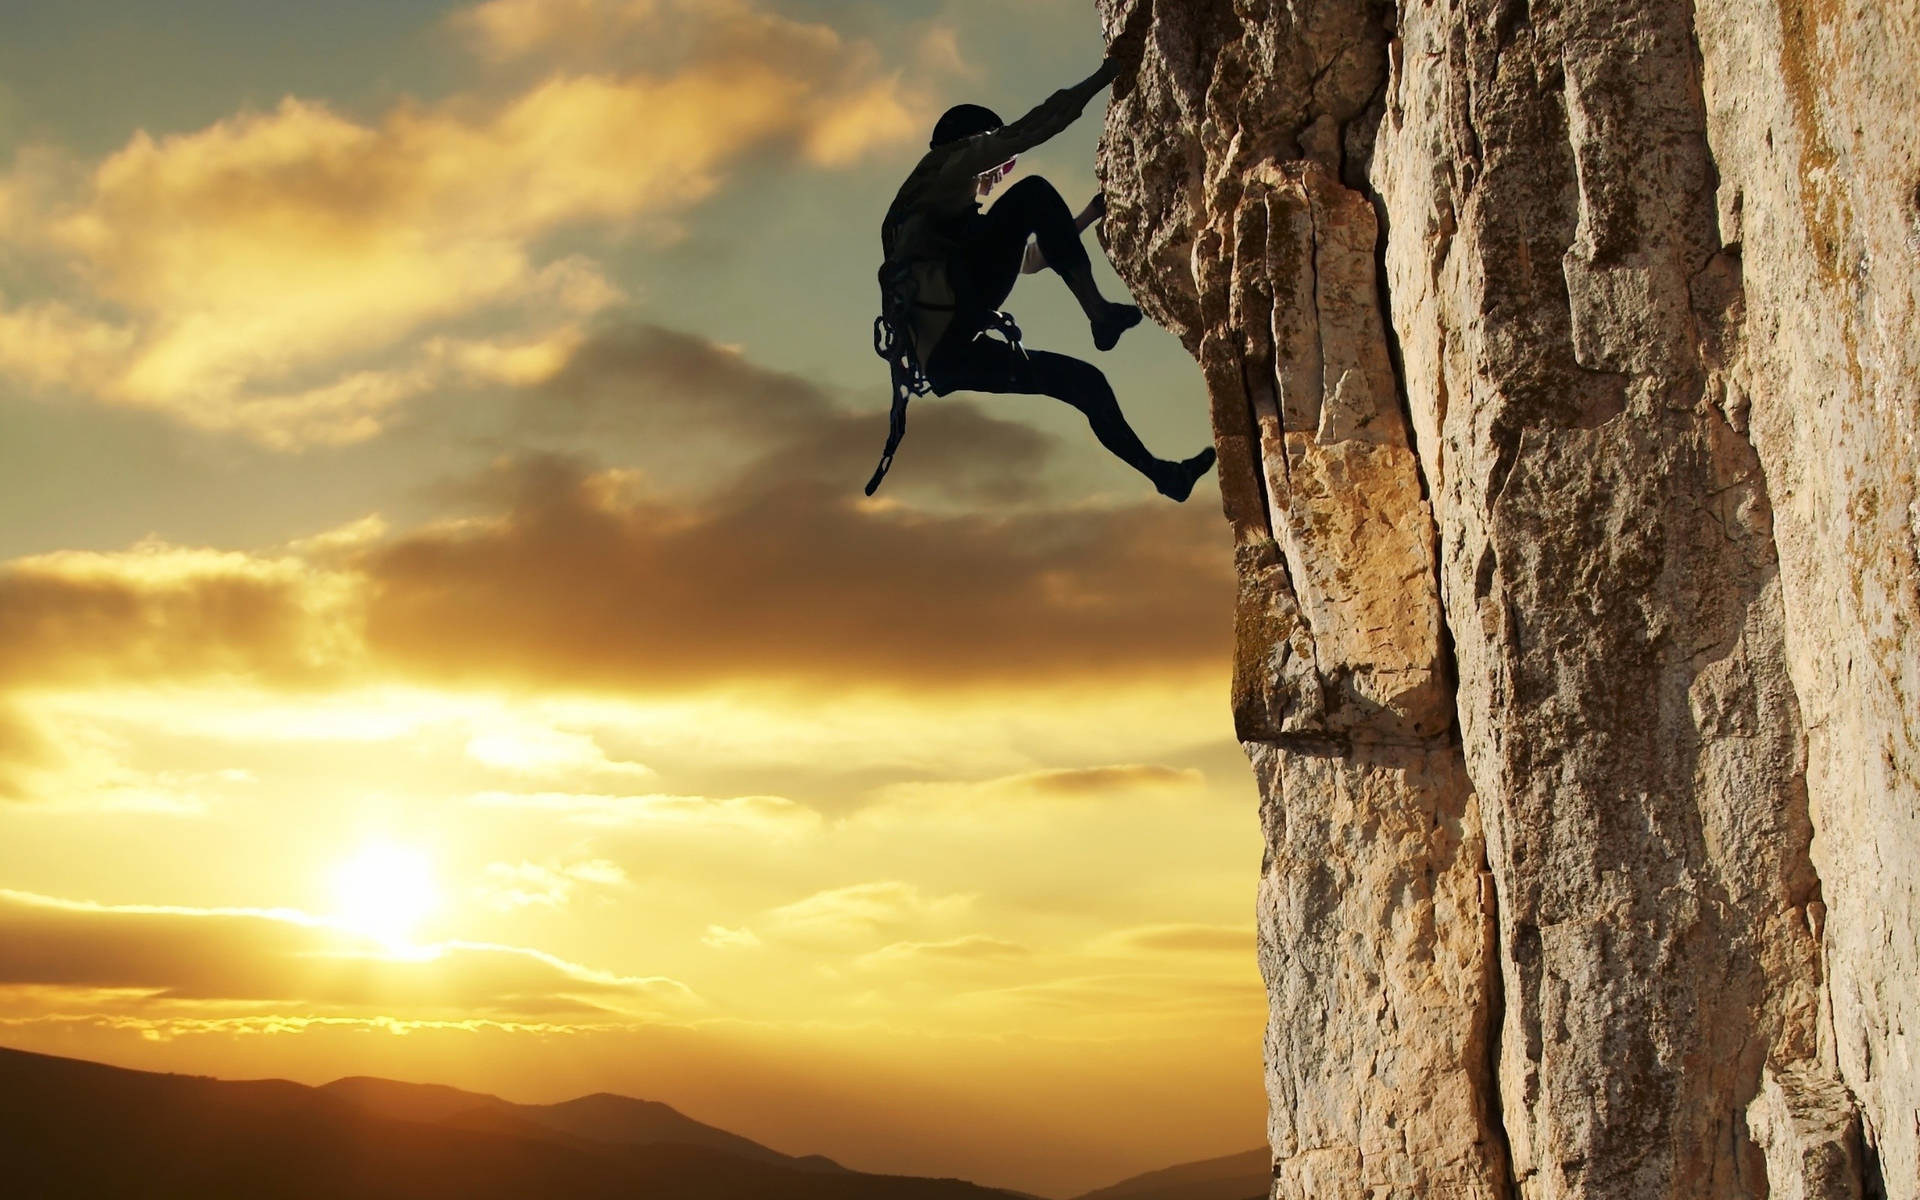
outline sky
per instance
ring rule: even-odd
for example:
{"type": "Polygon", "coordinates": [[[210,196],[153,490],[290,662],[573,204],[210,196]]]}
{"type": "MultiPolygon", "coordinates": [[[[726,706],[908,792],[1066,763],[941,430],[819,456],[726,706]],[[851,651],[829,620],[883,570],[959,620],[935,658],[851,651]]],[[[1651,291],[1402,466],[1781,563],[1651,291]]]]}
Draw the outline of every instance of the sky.
{"type": "MultiPolygon", "coordinates": [[[[1099,448],[1077,413],[1043,397],[922,398],[879,496],[860,495],[885,436],[886,371],[871,349],[879,218],[946,104],[988,102],[1009,119],[1099,65],[1098,20],[1083,0],[882,3],[859,0],[348,0],[316,6],[237,0],[0,2],[0,841],[0,1044],[154,1069],[319,1082],[356,1072],[447,1083],[537,1103],[602,1089],[651,1098],[788,1152],[1063,1195],[1140,1171],[1260,1144],[1262,994],[1252,951],[1258,802],[1227,713],[1232,594],[1230,539],[1211,480],[1175,506],[1099,448]]],[[[1182,458],[1208,442],[1203,386],[1174,337],[1145,325],[1100,361],[1149,447],[1182,458]]],[[[1026,278],[1010,301],[1032,344],[1094,358],[1084,318],[1051,274],[1026,278]]],[[[1093,190],[1101,99],[1076,127],[1020,160],[1080,206],[1093,190]]]]}

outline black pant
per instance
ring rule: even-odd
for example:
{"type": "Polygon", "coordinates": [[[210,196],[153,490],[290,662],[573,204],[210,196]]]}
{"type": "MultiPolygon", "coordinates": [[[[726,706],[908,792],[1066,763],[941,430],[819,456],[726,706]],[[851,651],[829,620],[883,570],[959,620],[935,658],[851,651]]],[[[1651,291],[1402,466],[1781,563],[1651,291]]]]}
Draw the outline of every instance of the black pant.
{"type": "Polygon", "coordinates": [[[975,217],[966,230],[966,239],[949,264],[949,278],[956,296],[955,320],[929,356],[925,372],[937,395],[958,390],[1008,394],[1041,394],[1061,399],[1085,415],[1102,446],[1157,484],[1165,463],[1148,452],[1127,422],[1103,373],[1088,362],[1044,351],[1022,351],[983,333],[993,312],[1004,304],[1018,277],[1029,237],[1036,237],[1049,267],[1068,280],[1091,275],[1091,264],[1068,206],[1047,180],[1031,175],[1013,185],[988,211],[975,217]]]}

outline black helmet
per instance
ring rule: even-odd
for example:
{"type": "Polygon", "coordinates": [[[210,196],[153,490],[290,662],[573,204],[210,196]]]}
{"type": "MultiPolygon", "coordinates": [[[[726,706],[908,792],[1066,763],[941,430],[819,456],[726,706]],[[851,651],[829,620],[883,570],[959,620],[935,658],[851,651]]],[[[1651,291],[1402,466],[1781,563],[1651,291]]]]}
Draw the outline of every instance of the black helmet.
{"type": "Polygon", "coordinates": [[[1000,128],[1004,123],[996,113],[984,106],[973,104],[961,104],[948,109],[936,124],[929,144],[930,148],[1000,128]]]}

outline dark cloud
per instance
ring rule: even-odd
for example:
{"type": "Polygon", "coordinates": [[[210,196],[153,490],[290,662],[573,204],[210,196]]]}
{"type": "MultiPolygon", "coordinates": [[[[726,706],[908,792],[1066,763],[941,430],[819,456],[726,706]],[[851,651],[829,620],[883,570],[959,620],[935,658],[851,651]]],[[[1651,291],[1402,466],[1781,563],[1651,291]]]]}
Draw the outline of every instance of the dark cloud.
{"type": "MultiPolygon", "coordinates": [[[[311,601],[310,581],[300,569],[235,555],[139,552],[119,556],[57,555],[0,568],[0,675],[11,685],[134,682],[240,674],[286,685],[316,682],[329,668],[327,642],[311,601]]],[[[10,739],[0,730],[0,757],[13,748],[10,739]]]]}
{"type": "Polygon", "coordinates": [[[695,335],[643,322],[605,328],[581,346],[557,375],[527,395],[520,416],[533,429],[603,431],[626,428],[706,430],[759,443],[797,435],[833,415],[833,404],[824,390],[804,378],[763,368],[739,353],[695,335]]]}
{"type": "MultiPolygon", "coordinates": [[[[655,327],[629,327],[592,341],[543,395],[540,417],[589,430],[599,421],[662,428],[663,453],[677,453],[683,439],[717,436],[734,447],[733,468],[702,489],[669,493],[579,453],[519,452],[463,485],[462,498],[480,517],[377,539],[374,532],[296,547],[274,557],[146,544],[118,554],[60,553],[0,567],[0,672],[11,686],[86,686],[228,679],[277,688],[328,687],[347,680],[392,677],[641,692],[743,682],[942,687],[1135,677],[1226,661],[1232,588],[1225,526],[1206,502],[1175,507],[1140,485],[1144,503],[1124,508],[1045,506],[1034,498],[1050,446],[1046,437],[961,402],[926,403],[883,498],[869,502],[859,492],[885,428],[883,416],[850,413],[810,381],[768,370],[707,341],[655,327]],[[1016,502],[981,508],[983,496],[1016,502]]],[[[23,763],[36,746],[29,730],[0,718],[0,766],[23,763]]],[[[1088,788],[1142,781],[1111,775],[1086,781],[1088,788]]]]}
{"type": "Polygon", "coordinates": [[[1193,786],[1204,782],[1204,777],[1197,771],[1147,764],[1129,764],[1037,772],[1021,777],[1034,791],[1065,796],[1099,796],[1116,791],[1144,787],[1166,787],[1193,786]]]}
{"type": "Polygon", "coordinates": [[[992,1004],[1020,1010],[1096,1014],[1124,1013],[1135,1019],[1163,1016],[1186,1022],[1205,1015],[1250,1016],[1264,1008],[1265,998],[1258,986],[1239,979],[1206,979],[1185,973],[1161,975],[1131,974],[1067,978],[964,994],[961,1001],[992,1004]]]}
{"type": "Polygon", "coordinates": [[[1220,521],[1205,503],[1175,508],[1138,481],[1144,503],[1119,510],[1040,505],[1053,439],[961,400],[918,399],[882,503],[865,502],[859,491],[886,433],[884,414],[851,412],[814,381],[769,369],[709,340],[652,324],[607,327],[579,349],[563,372],[523,398],[522,419],[527,432],[637,436],[734,465],[699,496],[669,500],[623,493],[578,454],[527,453],[497,465],[479,485],[507,514],[504,520],[417,534],[380,547],[362,565],[376,584],[368,629],[377,654],[433,676],[508,677],[642,688],[750,678],[923,685],[1123,675],[1225,659],[1231,598],[1229,558],[1220,521]]]}
{"type": "MultiPolygon", "coordinates": [[[[876,463],[888,429],[884,413],[850,411],[812,380],[760,366],[733,350],[692,334],[635,322],[602,330],[580,348],[556,377],[525,395],[519,408],[522,430],[532,434],[631,435],[707,460],[727,461],[739,487],[774,486],[804,478],[853,490],[864,483],[876,463]]],[[[1024,424],[992,418],[970,401],[929,397],[916,398],[910,409],[908,435],[884,494],[907,501],[943,498],[975,503],[1014,503],[1035,500],[1045,492],[1043,472],[1055,447],[1054,439],[1024,424]]],[[[884,382],[884,366],[874,359],[875,379],[884,382]]]]}
{"type": "Polygon", "coordinates": [[[1225,660],[1232,586],[1221,521],[1201,506],[1031,511],[1007,515],[943,515],[861,503],[856,489],[770,473],[747,479],[698,507],[618,498],[573,460],[538,458],[512,465],[499,480],[513,504],[505,519],[405,537],[371,552],[362,565],[374,585],[367,627],[373,652],[407,671],[445,678],[507,678],[638,690],[732,680],[804,680],[925,686],[1126,676],[1225,660]]]}
{"type": "MultiPolygon", "coordinates": [[[[320,686],[341,678],[342,654],[351,655],[359,635],[334,629],[307,568],[297,563],[273,564],[239,555],[153,550],[120,555],[59,554],[0,567],[0,689],[106,686],[238,678],[286,689],[320,686]]],[[[24,800],[36,795],[35,775],[65,757],[31,716],[31,703],[0,694],[0,800],[24,800]]]]}
{"type": "Polygon", "coordinates": [[[578,1011],[583,1005],[607,1011],[627,1012],[685,1005],[693,996],[673,980],[619,978],[514,948],[453,943],[431,957],[388,956],[374,943],[336,929],[265,914],[215,910],[95,907],[0,892],[0,984],[152,990],[169,1002],[300,1004],[330,1010],[377,1010],[386,1015],[447,1011],[480,1016],[543,1016],[578,1011]]]}

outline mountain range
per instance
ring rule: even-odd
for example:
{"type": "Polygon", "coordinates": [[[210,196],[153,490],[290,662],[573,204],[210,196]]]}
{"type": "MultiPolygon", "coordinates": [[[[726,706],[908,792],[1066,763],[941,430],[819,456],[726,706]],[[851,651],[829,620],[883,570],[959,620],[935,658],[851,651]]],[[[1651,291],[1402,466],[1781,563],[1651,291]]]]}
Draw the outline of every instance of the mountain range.
{"type": "MultiPolygon", "coordinates": [[[[284,1080],[233,1081],[131,1070],[0,1047],[0,1192],[20,1200],[113,1200],[119,1198],[354,1200],[505,1200],[536,1196],[670,1200],[1032,1200],[960,1180],[878,1175],[852,1171],[822,1156],[793,1157],[685,1116],[665,1103],[601,1093],[549,1105],[527,1105],[444,1086],[350,1076],[316,1088],[284,1080]]],[[[1145,1174],[1089,1194],[1080,1200],[1249,1200],[1265,1193],[1266,1153],[1257,1152],[1145,1174]]]]}
{"type": "Polygon", "coordinates": [[[1135,1176],[1074,1198],[1078,1200],[1266,1200],[1271,1176],[1271,1155],[1264,1146],[1246,1152],[1183,1164],[1135,1176]]]}

